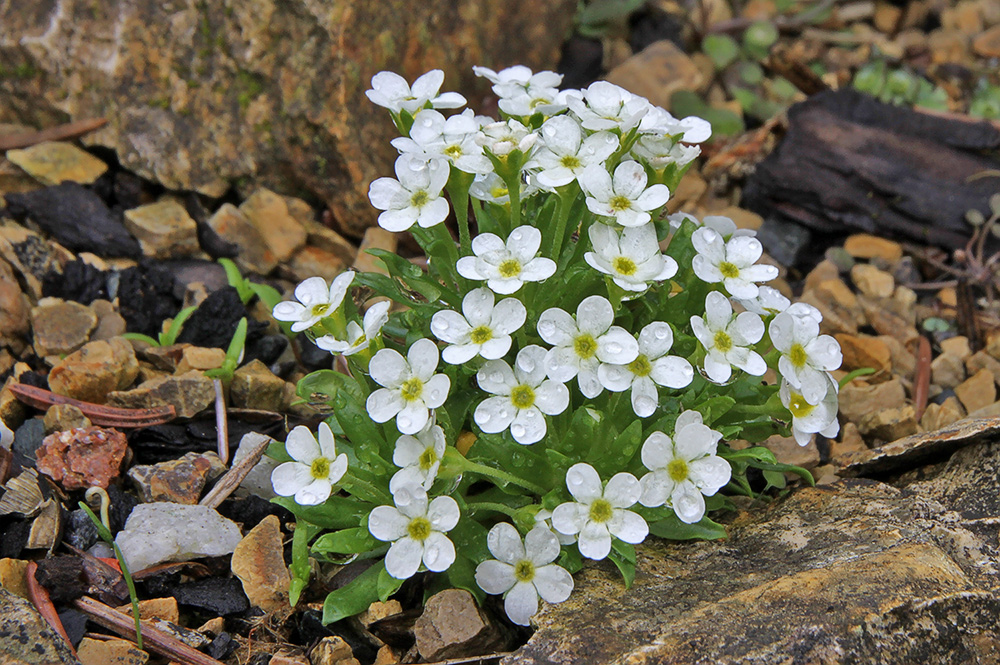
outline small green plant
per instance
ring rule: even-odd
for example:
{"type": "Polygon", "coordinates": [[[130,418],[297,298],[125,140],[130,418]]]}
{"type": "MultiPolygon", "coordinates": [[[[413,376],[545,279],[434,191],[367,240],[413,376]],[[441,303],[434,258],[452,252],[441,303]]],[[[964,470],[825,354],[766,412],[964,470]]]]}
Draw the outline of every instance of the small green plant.
{"type": "Polygon", "coordinates": [[[646,0],[591,0],[587,2],[579,2],[575,20],[577,33],[582,36],[595,39],[600,39],[614,30],[617,24],[623,24],[629,15],[646,5],[646,0]]]}
{"type": "Polygon", "coordinates": [[[244,316],[239,322],[226,352],[226,355],[221,367],[206,371],[205,375],[214,379],[219,379],[225,382],[231,381],[234,373],[243,357],[247,330],[247,320],[244,316]]]}
{"type": "Polygon", "coordinates": [[[991,83],[984,78],[979,81],[970,101],[969,110],[969,115],[989,120],[1000,119],[1000,87],[991,83]]]}
{"type": "Polygon", "coordinates": [[[919,106],[927,109],[943,111],[948,110],[948,97],[947,92],[924,77],[902,68],[890,69],[884,60],[877,60],[861,67],[855,75],[852,84],[855,89],[869,94],[886,103],[903,106],[919,106]]]}
{"type": "Polygon", "coordinates": [[[126,333],[121,336],[130,340],[142,341],[154,346],[163,347],[175,344],[182,330],[183,326],[186,321],[197,308],[197,306],[190,306],[179,311],[172,321],[166,332],[159,333],[158,337],[155,339],[147,335],[139,333],[126,333]]]}

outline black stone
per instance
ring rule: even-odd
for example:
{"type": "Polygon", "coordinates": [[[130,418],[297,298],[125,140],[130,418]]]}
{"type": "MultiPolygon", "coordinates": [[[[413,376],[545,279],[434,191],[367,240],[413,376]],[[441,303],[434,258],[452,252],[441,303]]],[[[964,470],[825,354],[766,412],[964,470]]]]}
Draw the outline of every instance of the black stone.
{"type": "Polygon", "coordinates": [[[110,531],[114,534],[123,528],[128,518],[132,511],[140,502],[135,495],[125,491],[118,485],[113,484],[107,488],[110,500],[109,515],[110,531]]]}
{"type": "Polygon", "coordinates": [[[179,604],[221,615],[237,614],[245,611],[251,607],[242,587],[242,583],[238,579],[232,578],[210,577],[177,585],[173,590],[173,595],[179,604]]]}
{"type": "Polygon", "coordinates": [[[47,273],[42,280],[42,292],[45,297],[55,297],[88,305],[96,299],[109,299],[109,275],[86,262],[77,259],[66,264],[61,273],[53,270],[47,273]]]}
{"type": "Polygon", "coordinates": [[[307,371],[314,371],[322,369],[331,369],[333,362],[333,358],[330,352],[324,350],[317,347],[313,341],[309,339],[307,335],[298,335],[295,339],[293,343],[297,344],[299,352],[297,355],[301,363],[307,371]]]}
{"type": "Polygon", "coordinates": [[[282,335],[265,335],[257,338],[245,346],[245,351],[244,362],[248,362],[254,359],[258,359],[266,365],[270,366],[278,359],[288,346],[288,339],[282,335]]]}
{"type": "Polygon", "coordinates": [[[79,611],[72,609],[65,609],[57,613],[71,642],[76,648],[86,633],[86,626],[88,619],[87,615],[79,611]]]}
{"type": "Polygon", "coordinates": [[[603,47],[600,40],[583,37],[579,35],[572,35],[563,45],[557,71],[564,75],[562,89],[575,89],[585,87],[602,75],[603,47]]]}
{"type": "Polygon", "coordinates": [[[757,237],[769,255],[782,265],[790,267],[797,265],[800,261],[805,259],[812,239],[812,231],[796,223],[782,220],[772,217],[768,217],[758,230],[757,237]]]}
{"type": "Polygon", "coordinates": [[[128,331],[155,336],[161,331],[162,322],[166,319],[174,317],[180,308],[181,300],[174,295],[174,278],[170,273],[154,263],[142,262],[138,265],[118,273],[117,286],[112,294],[119,298],[121,316],[125,319],[128,331]]]}
{"type": "Polygon", "coordinates": [[[24,422],[14,433],[14,441],[11,448],[17,453],[19,453],[32,461],[36,461],[36,452],[42,443],[45,436],[45,430],[42,418],[33,418],[24,422]]]}
{"type": "Polygon", "coordinates": [[[629,40],[633,52],[638,53],[653,43],[662,40],[668,40],[672,42],[682,50],[686,50],[683,41],[684,22],[677,16],[669,13],[651,3],[647,3],[645,7],[631,16],[629,20],[630,30],[629,40]]]}
{"type": "Polygon", "coordinates": [[[99,537],[97,529],[87,513],[81,509],[77,509],[69,512],[65,525],[64,540],[69,544],[81,550],[86,550],[96,543],[99,537]]]}
{"type": "Polygon", "coordinates": [[[236,650],[238,644],[228,632],[222,632],[215,638],[207,648],[207,652],[209,656],[218,660],[224,660],[236,650]]]}
{"type": "Polygon", "coordinates": [[[26,545],[33,520],[10,517],[0,519],[0,558],[19,558],[20,554],[26,545]]]}
{"type": "Polygon", "coordinates": [[[247,345],[262,335],[268,324],[257,321],[250,317],[235,288],[228,286],[210,294],[187,320],[177,341],[189,343],[203,347],[227,349],[240,319],[246,316],[248,320],[247,337],[247,345]]]}
{"type": "Polygon", "coordinates": [[[96,193],[81,185],[69,182],[30,192],[5,195],[9,211],[18,220],[29,218],[63,245],[74,252],[88,251],[106,257],[125,257],[136,258],[142,255],[139,243],[128,232],[120,218],[116,217],[96,193]]]}
{"type": "Polygon", "coordinates": [[[294,521],[294,516],[284,508],[255,495],[251,495],[244,498],[230,498],[223,502],[218,509],[219,514],[237,523],[242,524],[244,531],[250,530],[270,515],[275,515],[283,522],[294,521]]]}
{"type": "Polygon", "coordinates": [[[198,282],[202,283],[209,294],[229,286],[225,271],[217,262],[198,259],[182,259],[161,262],[160,267],[172,276],[174,285],[174,294],[176,298],[183,299],[187,286],[192,283],[198,282]]]}
{"type": "Polygon", "coordinates": [[[86,594],[89,586],[87,582],[82,557],[75,556],[58,556],[39,560],[35,577],[39,584],[47,589],[54,604],[66,604],[86,594]]]}

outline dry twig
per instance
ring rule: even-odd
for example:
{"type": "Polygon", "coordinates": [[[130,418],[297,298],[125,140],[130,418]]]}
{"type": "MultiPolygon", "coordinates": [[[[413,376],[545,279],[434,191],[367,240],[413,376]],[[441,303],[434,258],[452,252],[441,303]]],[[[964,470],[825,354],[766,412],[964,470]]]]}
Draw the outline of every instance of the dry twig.
{"type": "Polygon", "coordinates": [[[96,118],[72,122],[32,132],[4,136],[0,136],[0,151],[30,147],[46,141],[57,141],[74,139],[101,128],[109,122],[104,118],[96,118]]]}
{"type": "Polygon", "coordinates": [[[198,504],[212,508],[217,508],[239,485],[249,472],[257,463],[272,440],[271,438],[263,434],[252,432],[245,435],[241,441],[241,446],[248,441],[248,437],[254,437],[250,441],[252,446],[248,455],[230,469],[201,500],[198,504]]]}

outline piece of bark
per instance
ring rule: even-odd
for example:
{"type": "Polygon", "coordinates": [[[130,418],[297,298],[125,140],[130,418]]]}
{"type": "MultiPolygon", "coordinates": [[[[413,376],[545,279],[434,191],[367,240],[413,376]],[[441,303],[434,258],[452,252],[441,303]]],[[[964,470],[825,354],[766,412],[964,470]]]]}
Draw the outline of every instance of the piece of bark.
{"type": "Polygon", "coordinates": [[[982,153],[1000,147],[1000,130],[992,124],[930,114],[885,104],[851,89],[820,93],[789,109],[787,131],[775,150],[758,164],[745,183],[742,205],[763,216],[790,220],[820,232],[841,234],[861,231],[953,249],[965,246],[972,232],[964,216],[972,208],[989,215],[988,198],[996,192],[996,179],[981,177],[987,172],[1000,170],[1000,161],[982,153]]]}

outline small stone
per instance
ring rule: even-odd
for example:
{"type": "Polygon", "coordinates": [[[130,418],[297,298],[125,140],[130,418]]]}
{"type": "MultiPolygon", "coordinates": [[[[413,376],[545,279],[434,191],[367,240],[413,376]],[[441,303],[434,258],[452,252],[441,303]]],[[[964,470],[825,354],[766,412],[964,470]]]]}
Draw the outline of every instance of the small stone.
{"type": "Polygon", "coordinates": [[[67,490],[85,489],[95,485],[106,489],[112,479],[117,477],[127,449],[127,443],[124,433],[110,428],[91,427],[60,432],[46,436],[37,452],[36,469],[51,478],[67,490]]]}
{"type": "Polygon", "coordinates": [[[954,388],[965,380],[966,376],[964,364],[961,357],[953,353],[942,353],[931,362],[932,382],[944,388],[954,388]]]}
{"type": "Polygon", "coordinates": [[[134,382],[139,372],[139,367],[132,344],[120,337],[105,341],[95,341],[87,343],[77,351],[67,356],[52,368],[49,374],[49,386],[53,393],[88,402],[101,403],[105,400],[109,392],[126,389],[134,382]]]}
{"type": "Polygon", "coordinates": [[[211,619],[210,619],[196,629],[197,632],[211,636],[217,636],[225,631],[225,621],[224,617],[216,617],[211,619]]]}
{"type": "Polygon", "coordinates": [[[124,220],[126,227],[138,240],[145,256],[164,259],[197,256],[201,253],[197,235],[197,223],[189,215],[183,205],[173,198],[164,198],[159,201],[125,211],[124,220]]]}
{"type": "Polygon", "coordinates": [[[368,609],[358,615],[358,619],[363,626],[368,627],[375,622],[385,618],[403,612],[402,607],[399,601],[394,598],[385,602],[375,602],[369,605],[368,609]]]}
{"type": "Polygon", "coordinates": [[[885,342],[877,337],[866,335],[851,335],[839,333],[834,336],[840,344],[843,355],[843,361],[841,369],[848,371],[864,368],[873,368],[876,375],[889,373],[891,369],[891,353],[885,342]]]}
{"type": "Polygon", "coordinates": [[[857,426],[854,422],[846,422],[841,429],[841,439],[838,441],[830,441],[829,446],[829,456],[831,460],[835,461],[840,457],[851,453],[860,452],[867,450],[866,444],[861,436],[857,426]]]}
{"type": "Polygon", "coordinates": [[[4,589],[0,589],[0,662],[4,665],[79,665],[80,661],[75,657],[66,641],[45,621],[30,602],[4,589]]]}
{"type": "Polygon", "coordinates": [[[997,331],[987,337],[987,342],[984,351],[989,355],[995,359],[1000,360],[1000,331],[997,331]]]}
{"type": "Polygon", "coordinates": [[[27,574],[28,561],[11,558],[2,558],[0,561],[0,587],[24,599],[28,599],[27,574]]]}
{"type": "MultiPolygon", "coordinates": [[[[290,578],[283,556],[283,539],[278,518],[272,514],[266,517],[245,536],[236,547],[231,560],[232,573],[242,581],[244,591],[252,606],[257,607],[267,612],[288,608],[289,599],[288,594],[290,578]]],[[[348,646],[346,658],[352,656],[348,646]]],[[[321,661],[333,663],[338,661],[321,661]]]]}
{"type": "MultiPolygon", "coordinates": [[[[212,642],[206,636],[196,631],[191,630],[176,623],[158,618],[149,620],[152,625],[189,646],[196,649],[202,649],[208,646],[212,642]]],[[[180,604],[186,604],[180,596],[174,599],[180,604]]],[[[243,604],[245,607],[245,598],[243,604]]]]}
{"type": "Polygon", "coordinates": [[[70,404],[57,404],[50,407],[46,412],[43,420],[46,434],[50,434],[78,428],[86,428],[92,426],[91,422],[78,407],[70,404]]]}
{"type": "Polygon", "coordinates": [[[205,506],[170,503],[149,503],[136,506],[132,511],[123,530],[118,533],[115,540],[122,552],[130,570],[134,573],[159,563],[231,554],[242,537],[239,527],[232,521],[222,517],[214,510],[205,506]]]}
{"type": "Polygon", "coordinates": [[[870,260],[877,257],[882,259],[892,266],[902,258],[902,247],[899,243],[868,234],[855,234],[848,237],[844,244],[844,249],[855,258],[870,260]]]}
{"type": "Polygon", "coordinates": [[[400,661],[400,655],[390,645],[384,645],[378,649],[373,665],[397,665],[400,661]]]}
{"type": "Polygon", "coordinates": [[[905,403],[906,397],[904,386],[898,378],[894,378],[888,381],[872,385],[861,384],[856,380],[842,387],[839,394],[840,413],[851,423],[859,423],[865,415],[871,412],[902,407],[905,403]]]}
{"type": "Polygon", "coordinates": [[[31,322],[36,354],[42,357],[70,354],[84,345],[97,325],[97,317],[91,309],[76,302],[52,298],[43,298],[31,312],[31,322]]]}
{"type": "Polygon", "coordinates": [[[285,386],[285,381],[275,375],[257,358],[237,369],[230,386],[230,396],[233,406],[240,408],[256,409],[272,411],[279,411],[284,400],[285,386]]]}
{"type": "MultiPolygon", "coordinates": [[[[207,577],[182,583],[173,587],[173,594],[181,605],[191,607],[223,616],[245,612],[250,609],[250,604],[243,591],[240,581],[234,578],[212,577],[207,577]]],[[[192,639],[196,639],[202,642],[206,641],[203,636],[193,631],[187,631],[192,639]]]]}
{"type": "Polygon", "coordinates": [[[321,639],[311,651],[309,655],[310,665],[360,665],[358,660],[354,658],[352,649],[341,636],[328,636],[321,639]]]}
{"type": "Polygon", "coordinates": [[[919,335],[914,325],[915,319],[915,308],[908,308],[893,299],[885,298],[876,298],[865,295],[859,295],[858,300],[871,326],[882,336],[889,336],[897,340],[906,347],[915,343],[919,335]]]}
{"type": "Polygon", "coordinates": [[[379,227],[369,227],[365,232],[353,266],[356,271],[363,272],[375,272],[386,274],[386,269],[383,263],[375,257],[367,253],[367,249],[381,249],[393,253],[397,252],[398,240],[396,235],[379,227]]]}
{"type": "Polygon", "coordinates": [[[851,334],[856,334],[859,326],[865,324],[865,316],[857,297],[841,279],[831,279],[822,282],[812,289],[803,293],[801,300],[818,308],[823,316],[821,324],[821,331],[825,334],[833,334],[840,332],[851,334]]]}
{"type": "Polygon", "coordinates": [[[302,223],[307,232],[307,245],[326,251],[337,256],[344,265],[352,265],[357,256],[358,248],[355,244],[335,231],[316,221],[312,218],[311,214],[307,217],[296,213],[298,206],[289,202],[289,212],[302,223]]]}
{"type": "Polygon", "coordinates": [[[22,150],[9,150],[6,154],[6,158],[45,185],[57,185],[65,181],[69,181],[85,185],[91,184],[107,171],[108,167],[104,162],[71,143],[59,142],[43,142],[22,150]]]}
{"type": "Polygon", "coordinates": [[[943,353],[947,353],[955,355],[966,361],[972,354],[968,338],[962,335],[958,335],[947,339],[941,340],[939,344],[943,353]]]}
{"type": "Polygon", "coordinates": [[[978,55],[988,58],[993,58],[1000,57],[1000,24],[981,33],[973,40],[972,47],[973,51],[978,55]]]}
{"type": "Polygon", "coordinates": [[[956,394],[968,413],[972,413],[989,405],[996,401],[996,384],[992,373],[986,369],[981,369],[975,374],[954,388],[956,394]]]}
{"type": "Polygon", "coordinates": [[[994,378],[995,382],[1000,383],[1000,362],[982,350],[981,350],[966,359],[966,368],[969,375],[974,374],[980,370],[985,369],[989,370],[994,378]]]}
{"type": "Polygon", "coordinates": [[[150,380],[129,391],[116,391],[108,395],[107,403],[112,406],[127,408],[149,408],[167,405],[174,405],[177,417],[190,418],[204,410],[214,403],[215,391],[211,380],[198,371],[191,371],[182,375],[168,376],[150,380]]]}
{"type": "Polygon", "coordinates": [[[833,263],[838,269],[840,273],[848,273],[853,269],[857,262],[854,257],[849,254],[844,248],[835,246],[827,249],[824,254],[824,259],[833,263]]]}
{"type": "Polygon", "coordinates": [[[308,659],[303,655],[280,652],[271,656],[268,665],[311,665],[308,659]]]}
{"type": "Polygon", "coordinates": [[[301,281],[313,276],[319,276],[330,282],[343,272],[347,265],[338,255],[317,247],[305,246],[296,253],[287,265],[297,280],[301,281]]]}
{"type": "Polygon", "coordinates": [[[77,649],[78,656],[82,665],[143,665],[148,661],[149,655],[144,651],[140,650],[130,642],[118,639],[100,640],[84,637],[77,649]]]}
{"type": "Polygon", "coordinates": [[[221,367],[225,359],[225,351],[221,349],[190,346],[185,345],[181,352],[181,357],[176,366],[175,373],[181,375],[193,370],[204,371],[215,369],[221,367]]]}
{"type": "Polygon", "coordinates": [[[652,104],[670,110],[672,94],[680,90],[696,90],[703,84],[703,75],[688,55],[669,40],[659,40],[629,58],[606,74],[606,80],[648,99],[652,104]]]}
{"type": "Polygon", "coordinates": [[[964,417],[964,413],[945,404],[930,403],[927,406],[921,418],[920,425],[926,431],[935,431],[951,425],[964,417]]]}
{"type": "Polygon", "coordinates": [[[45,436],[45,432],[43,419],[35,417],[24,421],[14,432],[14,438],[11,448],[14,452],[23,455],[31,460],[36,460],[36,450],[41,446],[45,436]]]}
{"type": "Polygon", "coordinates": [[[240,250],[234,260],[242,272],[250,272],[266,275],[276,267],[278,261],[262,234],[257,228],[237,207],[230,203],[225,203],[210,217],[207,223],[223,240],[236,246],[240,250]]]}
{"type": "MultiPolygon", "coordinates": [[[[139,616],[142,621],[150,621],[157,619],[173,623],[179,623],[179,612],[177,600],[172,597],[166,597],[162,598],[156,598],[138,601],[139,616]]],[[[132,604],[124,604],[115,609],[118,611],[131,616],[132,614],[132,604]]]]}
{"type": "Polygon", "coordinates": [[[808,469],[816,467],[820,461],[820,455],[813,436],[806,446],[800,446],[793,437],[787,437],[780,435],[772,435],[760,444],[773,452],[779,463],[790,464],[808,469]]]}
{"type": "Polygon", "coordinates": [[[307,234],[301,223],[290,214],[285,199],[273,192],[263,188],[256,191],[240,205],[239,210],[263,237],[270,251],[279,263],[287,260],[306,242],[307,234]]]}
{"type": "Polygon", "coordinates": [[[875,6],[875,13],[873,18],[875,27],[881,32],[886,33],[890,33],[896,30],[900,19],[903,13],[903,9],[892,4],[886,0],[879,0],[875,6]]]}
{"type": "Polygon", "coordinates": [[[215,452],[201,453],[189,452],[179,459],[167,461],[151,465],[136,465],[129,470],[127,475],[137,488],[141,500],[146,503],[159,502],[172,502],[193,505],[197,503],[207,482],[225,472],[225,467],[215,452]]]}
{"type": "Polygon", "coordinates": [[[828,280],[835,280],[840,278],[840,271],[837,265],[827,258],[817,264],[806,276],[804,284],[804,290],[812,290],[821,283],[828,280]]]}
{"type": "MultiPolygon", "coordinates": [[[[240,494],[252,494],[268,500],[277,496],[274,492],[271,480],[271,475],[273,471],[280,463],[264,454],[242,481],[238,490],[240,494]]],[[[252,438],[243,437],[232,459],[232,466],[237,466],[249,453],[250,448],[256,445],[252,438]]]]}
{"type": "Polygon", "coordinates": [[[888,336],[882,336],[878,337],[883,341],[890,350],[892,366],[892,372],[897,375],[907,377],[912,376],[916,366],[916,356],[896,338],[888,336]]]}
{"type": "Polygon", "coordinates": [[[892,442],[915,433],[917,429],[914,407],[909,404],[902,407],[872,412],[863,417],[858,425],[859,432],[864,436],[887,442],[892,442]]]}
{"type": "Polygon", "coordinates": [[[165,346],[147,346],[138,352],[140,357],[151,364],[155,368],[162,371],[172,373],[176,371],[179,362],[183,355],[185,349],[191,345],[184,343],[165,346]]]}
{"type": "Polygon", "coordinates": [[[127,325],[125,320],[120,314],[112,303],[106,300],[98,299],[90,303],[89,307],[93,310],[98,318],[97,326],[91,335],[91,340],[108,340],[123,335],[126,331],[127,325]]]}
{"type": "Polygon", "coordinates": [[[851,279],[861,293],[877,298],[888,298],[893,295],[895,286],[893,276],[881,270],[870,264],[856,264],[851,270],[851,279]]]}
{"type": "Polygon", "coordinates": [[[491,652],[495,646],[502,642],[502,637],[495,627],[490,624],[485,614],[481,612],[469,591],[457,589],[449,589],[433,595],[426,603],[423,612],[414,625],[413,632],[419,654],[426,661],[442,660],[491,652]]]}

